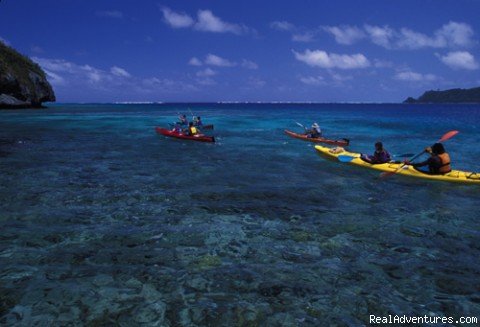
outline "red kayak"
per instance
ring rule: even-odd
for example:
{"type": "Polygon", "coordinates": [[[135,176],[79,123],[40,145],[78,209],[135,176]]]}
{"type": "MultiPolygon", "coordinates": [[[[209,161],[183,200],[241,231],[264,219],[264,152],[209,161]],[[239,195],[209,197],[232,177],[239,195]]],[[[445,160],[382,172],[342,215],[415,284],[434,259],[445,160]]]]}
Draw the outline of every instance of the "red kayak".
{"type": "Polygon", "coordinates": [[[284,132],[291,137],[315,143],[321,143],[340,146],[348,146],[349,144],[349,140],[344,138],[345,139],[336,140],[332,140],[321,137],[315,138],[311,138],[304,134],[300,134],[286,130],[284,132]]]}
{"type": "Polygon", "coordinates": [[[177,132],[167,129],[159,127],[156,127],[155,129],[157,133],[165,136],[170,137],[181,139],[196,141],[203,142],[215,142],[215,138],[213,136],[209,136],[201,134],[198,134],[193,136],[182,133],[177,132]]]}

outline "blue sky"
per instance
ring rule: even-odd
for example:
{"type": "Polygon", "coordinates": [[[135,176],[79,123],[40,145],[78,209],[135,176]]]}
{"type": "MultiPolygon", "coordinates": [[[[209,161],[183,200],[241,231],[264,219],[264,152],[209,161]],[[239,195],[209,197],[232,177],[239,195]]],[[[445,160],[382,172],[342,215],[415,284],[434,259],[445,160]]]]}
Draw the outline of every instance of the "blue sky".
{"type": "Polygon", "coordinates": [[[183,102],[194,101],[304,101],[327,102],[399,102],[410,96],[416,97],[431,89],[468,88],[480,85],[480,0],[378,1],[339,0],[333,1],[253,1],[249,0],[235,1],[64,0],[1,0],[0,5],[0,39],[32,58],[44,68],[61,102],[167,101],[183,102]]]}

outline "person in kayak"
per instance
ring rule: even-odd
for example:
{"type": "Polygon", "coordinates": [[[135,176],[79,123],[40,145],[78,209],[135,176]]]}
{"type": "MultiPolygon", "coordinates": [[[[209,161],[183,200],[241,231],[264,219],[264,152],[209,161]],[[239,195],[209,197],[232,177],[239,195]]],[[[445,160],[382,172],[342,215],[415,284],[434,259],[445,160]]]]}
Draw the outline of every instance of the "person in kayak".
{"type": "Polygon", "coordinates": [[[444,145],[440,143],[436,143],[431,147],[425,148],[425,152],[428,152],[431,156],[426,160],[420,163],[411,163],[407,160],[404,162],[408,165],[411,165],[415,168],[423,167],[428,165],[429,171],[427,172],[417,169],[422,172],[427,173],[434,175],[440,175],[445,174],[451,172],[451,163],[449,154],[445,150],[444,145]]]}
{"type": "Polygon", "coordinates": [[[194,136],[198,134],[199,133],[197,129],[194,125],[192,121],[191,123],[190,121],[189,126],[187,130],[187,134],[191,136],[194,136]]]}
{"type": "Polygon", "coordinates": [[[376,142],[375,145],[375,151],[373,155],[369,156],[370,155],[361,154],[360,158],[364,161],[369,163],[372,164],[379,164],[386,163],[390,161],[391,161],[391,157],[389,153],[385,148],[384,150],[383,143],[381,142],[376,142]]]}
{"type": "Polygon", "coordinates": [[[202,123],[201,118],[202,117],[198,116],[194,118],[194,126],[203,126],[203,121],[202,123]]]}
{"type": "Polygon", "coordinates": [[[177,125],[186,126],[188,125],[188,121],[186,115],[184,114],[180,115],[179,116],[179,121],[176,123],[177,125]]]}
{"type": "Polygon", "coordinates": [[[318,138],[322,137],[322,132],[319,125],[316,122],[312,124],[311,129],[306,131],[306,134],[308,138],[318,138]]]}

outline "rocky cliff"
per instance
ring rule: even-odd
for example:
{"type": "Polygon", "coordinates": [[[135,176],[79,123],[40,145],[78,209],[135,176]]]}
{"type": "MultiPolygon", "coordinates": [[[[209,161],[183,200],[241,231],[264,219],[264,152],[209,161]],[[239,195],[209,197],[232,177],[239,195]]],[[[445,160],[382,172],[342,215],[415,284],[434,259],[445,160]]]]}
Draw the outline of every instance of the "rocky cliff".
{"type": "Polygon", "coordinates": [[[417,99],[410,97],[403,102],[406,103],[480,103],[480,87],[475,88],[467,89],[453,89],[442,91],[427,91],[421,96],[417,99]]]}
{"type": "Polygon", "coordinates": [[[55,101],[55,95],[53,90],[46,78],[46,75],[42,69],[28,58],[22,55],[12,48],[4,44],[0,40],[0,108],[37,108],[42,107],[42,103],[55,101]]]}

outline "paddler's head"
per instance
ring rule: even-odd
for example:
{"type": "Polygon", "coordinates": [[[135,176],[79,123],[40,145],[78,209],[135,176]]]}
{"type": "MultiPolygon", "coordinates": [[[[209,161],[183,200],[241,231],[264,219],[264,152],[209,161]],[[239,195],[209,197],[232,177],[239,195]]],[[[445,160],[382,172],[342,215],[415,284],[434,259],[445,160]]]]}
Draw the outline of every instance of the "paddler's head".
{"type": "Polygon", "coordinates": [[[381,142],[376,142],[375,145],[375,150],[378,151],[383,151],[383,143],[381,142]]]}
{"type": "Polygon", "coordinates": [[[435,143],[432,147],[432,153],[436,154],[438,154],[436,155],[445,153],[445,151],[444,146],[440,143],[435,143]]]}

